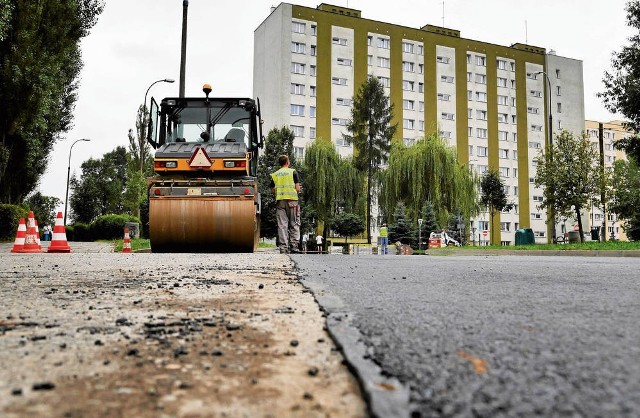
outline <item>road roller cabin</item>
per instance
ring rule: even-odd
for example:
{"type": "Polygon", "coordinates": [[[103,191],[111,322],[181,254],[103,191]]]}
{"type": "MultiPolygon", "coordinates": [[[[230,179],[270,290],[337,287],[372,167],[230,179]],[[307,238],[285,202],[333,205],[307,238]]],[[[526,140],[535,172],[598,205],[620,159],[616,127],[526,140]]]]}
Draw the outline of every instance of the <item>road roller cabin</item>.
{"type": "Polygon", "coordinates": [[[241,98],[209,98],[210,86],[204,85],[205,98],[164,98],[159,107],[152,97],[147,139],[155,150],[154,166],[155,176],[148,180],[149,214],[149,233],[152,252],[252,252],[258,247],[261,205],[257,179],[258,150],[263,144],[260,120],[259,101],[241,98]]]}

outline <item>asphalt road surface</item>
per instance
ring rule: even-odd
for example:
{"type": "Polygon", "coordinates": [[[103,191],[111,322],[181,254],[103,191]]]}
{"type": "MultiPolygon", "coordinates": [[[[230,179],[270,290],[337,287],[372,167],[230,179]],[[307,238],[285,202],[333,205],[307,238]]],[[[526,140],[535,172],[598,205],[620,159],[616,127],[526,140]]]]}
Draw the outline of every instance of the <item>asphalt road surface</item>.
{"type": "Polygon", "coordinates": [[[590,417],[640,417],[640,258],[487,256],[433,257],[300,255],[292,257],[300,270],[303,283],[311,288],[330,319],[348,317],[361,334],[372,361],[381,367],[383,375],[394,376],[410,390],[410,414],[415,417],[585,416],[590,417]]]}

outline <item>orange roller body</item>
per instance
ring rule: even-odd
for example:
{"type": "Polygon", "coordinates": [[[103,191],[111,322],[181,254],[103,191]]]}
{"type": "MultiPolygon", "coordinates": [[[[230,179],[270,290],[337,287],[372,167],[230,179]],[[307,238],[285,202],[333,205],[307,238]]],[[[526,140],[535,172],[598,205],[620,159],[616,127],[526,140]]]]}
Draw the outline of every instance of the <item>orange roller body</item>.
{"type": "Polygon", "coordinates": [[[212,198],[161,198],[150,200],[149,215],[150,220],[149,229],[150,238],[153,252],[253,252],[257,244],[256,233],[258,227],[254,200],[237,198],[228,200],[212,198]]]}

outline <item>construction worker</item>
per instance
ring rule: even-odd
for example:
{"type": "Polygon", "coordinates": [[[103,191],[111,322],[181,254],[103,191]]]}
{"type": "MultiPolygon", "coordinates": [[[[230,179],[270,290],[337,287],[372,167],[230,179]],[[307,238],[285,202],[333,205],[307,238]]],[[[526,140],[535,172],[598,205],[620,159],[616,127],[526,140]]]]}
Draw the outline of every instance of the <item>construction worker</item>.
{"type": "Polygon", "coordinates": [[[388,253],[388,231],[386,223],[383,223],[382,227],[380,228],[381,250],[381,254],[384,255],[388,253]]]}
{"type": "Polygon", "coordinates": [[[276,198],[276,215],[278,227],[278,233],[280,253],[299,252],[298,248],[300,233],[300,209],[298,201],[298,194],[301,189],[299,175],[295,170],[289,167],[290,163],[288,156],[282,155],[278,158],[278,162],[281,168],[271,175],[272,178],[270,187],[276,198]]]}

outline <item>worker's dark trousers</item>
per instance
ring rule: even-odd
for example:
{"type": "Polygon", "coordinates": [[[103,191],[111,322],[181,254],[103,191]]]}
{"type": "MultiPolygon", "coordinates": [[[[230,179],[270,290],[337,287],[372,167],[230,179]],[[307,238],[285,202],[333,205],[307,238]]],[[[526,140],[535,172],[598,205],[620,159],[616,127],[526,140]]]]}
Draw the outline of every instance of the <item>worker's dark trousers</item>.
{"type": "Polygon", "coordinates": [[[289,242],[291,245],[290,249],[298,250],[300,233],[300,207],[297,201],[285,200],[281,200],[276,202],[276,215],[278,227],[279,247],[281,253],[288,252],[289,250],[289,242]]]}

